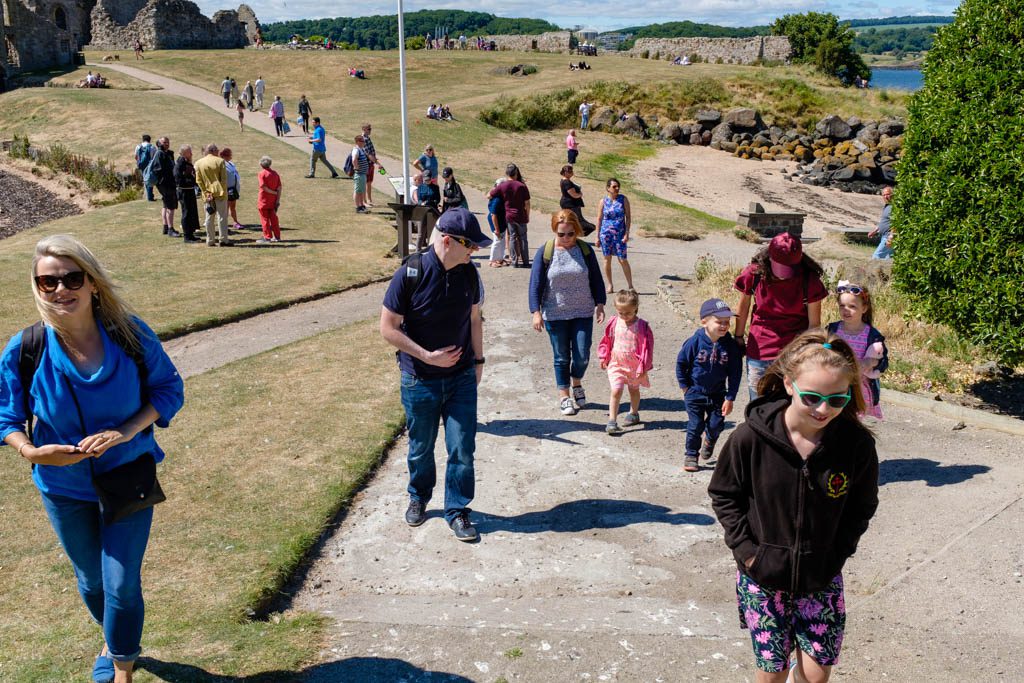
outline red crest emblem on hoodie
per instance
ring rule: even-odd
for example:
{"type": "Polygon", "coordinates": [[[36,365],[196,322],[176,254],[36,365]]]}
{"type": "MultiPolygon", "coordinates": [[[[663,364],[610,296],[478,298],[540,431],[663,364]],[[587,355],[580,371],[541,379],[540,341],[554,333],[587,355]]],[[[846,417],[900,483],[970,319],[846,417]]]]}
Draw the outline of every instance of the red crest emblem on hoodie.
{"type": "Polygon", "coordinates": [[[826,489],[827,495],[833,498],[838,498],[844,495],[848,492],[849,479],[845,473],[839,472],[830,475],[827,482],[826,489]]]}

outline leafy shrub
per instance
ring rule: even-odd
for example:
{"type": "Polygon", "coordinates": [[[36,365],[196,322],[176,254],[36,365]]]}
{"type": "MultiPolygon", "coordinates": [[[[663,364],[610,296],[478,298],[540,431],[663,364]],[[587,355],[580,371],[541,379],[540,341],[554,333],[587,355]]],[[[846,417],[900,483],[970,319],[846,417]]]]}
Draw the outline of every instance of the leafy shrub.
{"type": "Polygon", "coordinates": [[[898,169],[898,187],[894,196],[893,222],[896,238],[894,274],[899,287],[906,292],[918,311],[934,321],[945,323],[963,336],[994,351],[1004,362],[1024,362],[1024,237],[1021,168],[1024,161],[1024,137],[1020,113],[1024,108],[1024,47],[1020,17],[1024,12],[1023,0],[963,0],[953,24],[939,30],[924,68],[925,86],[911,100],[903,156],[898,169]]]}
{"type": "Polygon", "coordinates": [[[537,73],[538,69],[537,65],[527,64],[523,66],[521,71],[522,75],[531,75],[537,73]]]}
{"type": "Polygon", "coordinates": [[[15,134],[10,149],[10,155],[15,158],[28,158],[30,145],[28,137],[15,134]]]}
{"type": "Polygon", "coordinates": [[[405,42],[405,48],[409,50],[417,50],[425,48],[425,37],[418,35],[406,38],[405,42]]]}
{"type": "Polygon", "coordinates": [[[871,72],[853,46],[856,34],[846,23],[840,23],[836,15],[829,13],[808,12],[803,14],[790,14],[777,19],[771,26],[772,35],[789,37],[794,62],[813,63],[823,73],[840,78],[846,84],[852,83],[857,75],[869,80],[871,72]]]}

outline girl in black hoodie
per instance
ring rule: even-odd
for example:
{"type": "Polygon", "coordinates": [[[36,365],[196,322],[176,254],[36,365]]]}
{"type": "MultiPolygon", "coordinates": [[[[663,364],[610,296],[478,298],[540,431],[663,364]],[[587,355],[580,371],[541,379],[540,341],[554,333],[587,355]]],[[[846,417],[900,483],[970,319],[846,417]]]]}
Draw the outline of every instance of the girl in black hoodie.
{"type": "Polygon", "coordinates": [[[825,683],[839,655],[845,626],[845,605],[841,572],[877,508],[878,459],[872,435],[856,417],[864,409],[858,362],[851,348],[838,337],[816,330],[803,333],[787,346],[766,373],[758,387],[761,397],[747,406],[747,421],[739,426],[726,443],[709,486],[709,495],[737,564],[737,593],[741,626],[750,629],[758,671],[757,683],[786,682],[792,649],[798,649],[793,681],[825,683]]]}

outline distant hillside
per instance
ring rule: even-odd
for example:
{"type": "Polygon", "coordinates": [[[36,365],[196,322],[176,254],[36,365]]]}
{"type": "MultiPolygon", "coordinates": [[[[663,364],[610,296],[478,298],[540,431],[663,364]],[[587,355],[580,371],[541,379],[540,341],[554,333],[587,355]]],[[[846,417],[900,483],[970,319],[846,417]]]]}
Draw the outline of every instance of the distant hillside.
{"type": "Polygon", "coordinates": [[[921,52],[926,52],[931,49],[938,26],[920,26],[908,25],[903,28],[880,29],[868,28],[861,30],[854,39],[854,47],[859,53],[870,54],[921,52]]]}
{"type": "Polygon", "coordinates": [[[727,27],[710,24],[697,23],[689,21],[681,21],[630,27],[621,29],[615,33],[630,34],[637,38],[716,37],[749,37],[770,34],[770,27],[766,26],[744,27],[727,27]]]}
{"type": "Polygon", "coordinates": [[[879,28],[900,25],[943,25],[953,23],[954,17],[950,16],[928,15],[920,16],[905,16],[882,18],[852,19],[843,20],[852,28],[857,29],[872,27],[879,28]]]}
{"type": "MultiPolygon", "coordinates": [[[[371,49],[397,49],[397,15],[377,15],[366,17],[348,18],[344,17],[288,21],[263,25],[263,37],[270,42],[287,42],[294,33],[305,38],[311,36],[329,37],[336,42],[343,42],[371,49]]],[[[487,13],[456,10],[424,10],[404,14],[404,26],[406,37],[433,35],[436,27],[446,30],[453,38],[464,32],[467,36],[485,34],[535,34],[560,30],[558,26],[543,20],[524,18],[503,18],[487,13]]]]}

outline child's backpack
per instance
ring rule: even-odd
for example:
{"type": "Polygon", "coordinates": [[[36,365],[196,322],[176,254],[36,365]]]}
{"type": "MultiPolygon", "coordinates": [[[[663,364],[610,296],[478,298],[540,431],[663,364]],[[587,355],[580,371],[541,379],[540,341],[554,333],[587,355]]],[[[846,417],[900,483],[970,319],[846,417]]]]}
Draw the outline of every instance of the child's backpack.
{"type": "Polygon", "coordinates": [[[344,171],[348,177],[354,177],[355,170],[351,153],[346,158],[343,168],[344,171]]]}

